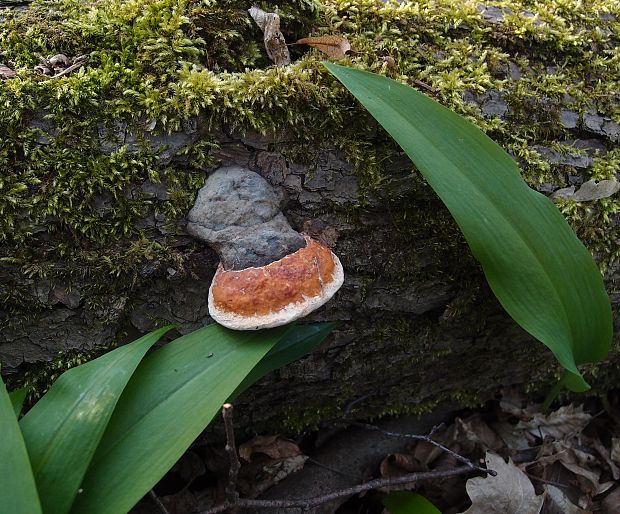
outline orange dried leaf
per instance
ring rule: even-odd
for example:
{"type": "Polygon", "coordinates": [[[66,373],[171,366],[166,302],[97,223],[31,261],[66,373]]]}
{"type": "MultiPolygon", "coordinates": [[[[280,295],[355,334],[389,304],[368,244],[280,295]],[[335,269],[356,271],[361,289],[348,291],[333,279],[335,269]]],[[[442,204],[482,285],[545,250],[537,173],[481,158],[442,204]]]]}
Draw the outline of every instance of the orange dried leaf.
{"type": "Polygon", "coordinates": [[[324,53],[329,57],[335,59],[341,59],[345,57],[347,53],[351,50],[351,46],[348,40],[342,36],[331,35],[331,36],[308,37],[297,40],[295,44],[305,44],[317,49],[324,53]]]}

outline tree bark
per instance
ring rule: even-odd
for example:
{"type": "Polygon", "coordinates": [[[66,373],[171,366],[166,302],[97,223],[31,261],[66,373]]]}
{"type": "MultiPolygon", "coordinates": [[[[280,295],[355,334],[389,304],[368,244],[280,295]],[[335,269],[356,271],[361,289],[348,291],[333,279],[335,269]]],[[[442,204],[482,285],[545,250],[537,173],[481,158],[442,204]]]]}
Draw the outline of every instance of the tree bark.
{"type": "MultiPolygon", "coordinates": [[[[223,122],[212,125],[205,114],[184,120],[183,128],[171,134],[154,136],[148,129],[137,136],[122,122],[100,125],[96,140],[107,156],[129,147],[128,160],[138,149],[137,139],[145,139],[153,151],[164,144],[158,166],[189,167],[182,150],[200,141],[216,140],[219,147],[210,153],[219,165],[242,165],[262,175],[282,194],[285,215],[295,230],[315,236],[332,246],[345,268],[345,284],[335,298],[304,321],[338,320],[341,324],[320,348],[305,358],[269,375],[239,399],[236,409],[238,426],[257,432],[277,429],[300,430],[336,415],[345,404],[356,397],[370,395],[358,408],[357,416],[431,411],[438,402],[449,400],[468,406],[494,397],[501,388],[515,386],[536,389],[551,382],[557,368],[550,352],[514,324],[494,299],[479,268],[448,212],[401,152],[392,147],[380,165],[385,175],[372,187],[347,156],[347,148],[334,146],[333,137],[313,142],[310,160],[293,157],[291,150],[308,144],[297,127],[286,126],[266,136],[223,122]]],[[[6,244],[0,264],[0,280],[6,297],[4,327],[0,336],[1,371],[17,383],[29,369],[31,381],[39,386],[77,357],[71,352],[89,350],[116,340],[128,341],[166,322],[176,323],[183,334],[209,323],[206,293],[217,264],[217,255],[187,235],[183,215],[168,218],[152,210],[140,221],[151,242],[163,241],[178,260],[157,257],[141,263],[137,274],[116,290],[94,294],[96,283],[107,280],[102,272],[95,277],[69,270],[46,278],[15,261],[15,246],[6,244]],[[54,365],[46,364],[59,352],[65,352],[54,365]]],[[[528,148],[542,156],[556,182],[540,181],[534,185],[547,194],[569,183],[579,186],[606,153],[612,152],[620,139],[620,126],[610,112],[603,112],[595,106],[576,108],[570,100],[538,99],[533,109],[538,124],[549,124],[550,137],[528,141],[528,148]]],[[[498,122],[523,126],[525,104],[511,104],[514,92],[537,73],[534,66],[519,69],[514,55],[495,71],[508,82],[504,89],[464,93],[465,109],[476,113],[480,123],[498,122]]],[[[145,180],[130,184],[125,191],[165,203],[171,195],[167,185],[145,180]]],[[[36,144],[45,148],[56,134],[41,110],[22,122],[43,132],[36,144]]],[[[614,353],[591,380],[603,390],[615,383],[609,377],[617,377],[617,357],[614,353]]],[[[605,273],[615,308],[619,305],[616,258],[610,258],[605,273]]],[[[356,121],[367,124],[366,140],[385,148],[387,137],[360,113],[356,121]]],[[[481,22],[493,27],[502,23],[496,11],[486,10],[481,22]]],[[[103,217],[113,198],[100,195],[95,206],[103,217]]],[[[594,244],[591,248],[600,261],[617,251],[611,247],[606,255],[594,244]]],[[[66,263],[58,259],[47,264],[58,272],[66,263]]],[[[543,63],[537,47],[530,57],[543,63]]],[[[546,69],[550,81],[557,70],[546,69]]],[[[33,228],[44,234],[44,225],[33,228]]],[[[68,229],[61,236],[73,237],[68,229]]]]}

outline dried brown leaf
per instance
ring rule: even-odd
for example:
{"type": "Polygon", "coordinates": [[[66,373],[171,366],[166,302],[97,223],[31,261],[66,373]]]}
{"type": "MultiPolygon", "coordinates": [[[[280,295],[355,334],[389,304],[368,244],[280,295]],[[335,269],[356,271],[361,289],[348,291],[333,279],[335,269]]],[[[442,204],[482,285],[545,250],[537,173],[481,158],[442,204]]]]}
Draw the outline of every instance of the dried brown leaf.
{"type": "Polygon", "coordinates": [[[569,435],[573,435],[581,431],[588,425],[592,418],[590,414],[583,412],[583,406],[581,405],[575,408],[571,403],[547,415],[539,413],[533,415],[532,419],[528,422],[519,422],[518,427],[529,431],[532,435],[546,437],[550,436],[556,440],[560,440],[569,435]]]}
{"type": "Polygon", "coordinates": [[[297,455],[289,458],[252,463],[243,466],[240,473],[238,484],[239,491],[245,496],[251,498],[255,498],[274,485],[285,478],[289,475],[302,469],[308,457],[301,455],[297,455]]]}
{"type": "Polygon", "coordinates": [[[326,36],[308,37],[297,40],[295,44],[305,44],[317,49],[326,54],[329,58],[336,59],[343,59],[351,49],[351,45],[347,39],[343,36],[330,35],[326,36]]]}
{"type": "Polygon", "coordinates": [[[620,487],[618,487],[603,499],[602,504],[603,509],[601,514],[617,514],[620,510],[620,487]]]}
{"type": "Polygon", "coordinates": [[[294,457],[301,455],[301,451],[297,445],[293,442],[288,440],[282,439],[276,435],[273,436],[256,436],[251,440],[239,446],[239,453],[240,457],[249,462],[250,462],[253,455],[257,453],[266,455],[272,459],[276,460],[294,457]]]}
{"type": "Polygon", "coordinates": [[[263,32],[264,38],[264,44],[269,58],[278,66],[284,66],[290,64],[291,60],[286,41],[280,30],[280,19],[278,14],[266,12],[256,6],[249,8],[248,12],[263,32]]]}
{"type": "Polygon", "coordinates": [[[556,442],[544,445],[541,451],[541,457],[536,462],[541,465],[550,464],[554,462],[560,462],[567,469],[576,475],[579,483],[584,493],[592,495],[599,494],[601,489],[600,478],[600,470],[593,468],[597,463],[596,458],[590,454],[574,448],[565,441],[554,441],[556,442]]]}
{"type": "Polygon", "coordinates": [[[0,65],[0,79],[11,79],[17,76],[17,74],[15,71],[8,67],[3,65],[0,65]]]}
{"type": "Polygon", "coordinates": [[[382,476],[391,476],[419,471],[423,468],[421,464],[412,454],[399,453],[389,454],[386,458],[384,458],[380,465],[380,472],[382,476]]]}
{"type": "Polygon", "coordinates": [[[456,429],[455,440],[460,442],[463,448],[466,453],[472,453],[476,447],[481,447],[482,451],[490,450],[497,451],[503,447],[503,442],[499,436],[489,427],[479,414],[475,414],[463,420],[458,417],[455,421],[456,429]],[[469,442],[469,445],[464,444],[464,441],[469,442]]]}
{"type": "Polygon", "coordinates": [[[612,438],[611,457],[612,460],[618,464],[620,464],[620,438],[612,438]]]}
{"type": "Polygon", "coordinates": [[[497,471],[497,476],[478,477],[467,480],[466,488],[473,505],[463,514],[539,514],[544,500],[544,495],[537,496],[531,482],[523,472],[510,460],[506,463],[503,458],[491,452],[487,452],[485,461],[488,468],[497,471]]]}

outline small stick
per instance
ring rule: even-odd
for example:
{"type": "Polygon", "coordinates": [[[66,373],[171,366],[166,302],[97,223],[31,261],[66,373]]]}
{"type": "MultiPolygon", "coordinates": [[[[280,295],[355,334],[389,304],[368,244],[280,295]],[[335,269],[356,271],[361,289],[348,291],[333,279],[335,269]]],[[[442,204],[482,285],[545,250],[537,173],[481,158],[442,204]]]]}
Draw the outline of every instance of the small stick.
{"type": "Polygon", "coordinates": [[[153,488],[149,491],[149,495],[156,504],[160,510],[162,514],[170,514],[166,507],[165,506],[155,492],[153,488]]]}
{"type": "Polygon", "coordinates": [[[81,56],[77,58],[77,62],[75,62],[70,66],[60,72],[56,74],[51,77],[52,79],[61,77],[66,75],[70,73],[76,69],[82,66],[85,62],[85,56],[81,56]]]}
{"type": "MultiPolygon", "coordinates": [[[[388,431],[384,430],[377,426],[345,419],[342,420],[350,425],[374,431],[377,431],[389,437],[393,437],[423,441],[428,443],[442,450],[467,466],[482,473],[496,476],[497,474],[494,470],[490,470],[476,465],[466,458],[455,452],[438,442],[434,440],[429,436],[425,435],[408,434],[388,431]]],[[[430,432],[432,433],[436,432],[435,428],[430,432]]]]}
{"type": "MultiPolygon", "coordinates": [[[[238,499],[233,503],[226,503],[201,512],[198,514],[218,514],[233,508],[267,509],[271,508],[290,509],[309,509],[316,506],[342,497],[346,497],[366,491],[383,487],[401,485],[426,480],[445,478],[473,473],[474,469],[468,466],[461,466],[456,468],[415,473],[393,477],[386,477],[373,480],[355,486],[319,496],[308,498],[285,500],[264,500],[238,499]]],[[[490,470],[484,470],[487,474],[490,470]]]]}
{"type": "Polygon", "coordinates": [[[226,489],[226,495],[227,503],[234,504],[238,501],[239,497],[236,489],[239,470],[241,466],[238,458],[236,446],[233,422],[233,404],[227,403],[222,406],[222,416],[224,421],[227,441],[225,449],[228,455],[230,464],[229,473],[229,480],[226,489]]]}
{"type": "Polygon", "coordinates": [[[416,85],[428,91],[433,94],[435,94],[439,93],[439,90],[422,81],[418,79],[414,79],[412,82],[416,85]]]}

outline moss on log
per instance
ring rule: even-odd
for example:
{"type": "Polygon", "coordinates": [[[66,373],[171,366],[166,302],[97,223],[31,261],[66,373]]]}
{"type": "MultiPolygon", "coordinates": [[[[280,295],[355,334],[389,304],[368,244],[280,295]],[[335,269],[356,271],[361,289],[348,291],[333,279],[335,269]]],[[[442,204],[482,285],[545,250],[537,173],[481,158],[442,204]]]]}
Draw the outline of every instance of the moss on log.
{"type": "MultiPolygon", "coordinates": [[[[445,398],[471,404],[486,399],[504,385],[527,384],[533,389],[551,380],[557,371],[549,352],[517,328],[500,310],[450,216],[392,141],[323,67],[319,51],[292,45],[293,64],[279,69],[268,63],[260,32],[246,12],[251,3],[235,0],[51,0],[36,0],[26,8],[0,11],[0,62],[17,71],[17,77],[0,80],[0,323],[0,358],[4,372],[27,380],[39,393],[59,371],[165,322],[177,322],[182,333],[209,322],[205,291],[215,270],[216,256],[186,235],[184,218],[207,174],[220,164],[241,164],[261,173],[289,199],[284,212],[297,230],[313,233],[335,244],[348,276],[337,298],[310,318],[342,320],[341,328],[313,355],[269,377],[245,396],[246,426],[275,422],[297,429],[324,418],[356,395],[378,392],[362,411],[367,414],[427,410],[445,398]],[[64,75],[50,64],[50,57],[61,53],[80,66],[64,75]]],[[[466,0],[421,0],[402,3],[373,0],[295,0],[281,10],[281,26],[288,43],[309,35],[344,34],[354,50],[346,62],[411,84],[475,123],[516,158],[529,185],[547,194],[592,179],[615,179],[620,172],[620,7],[612,0],[503,1],[480,4],[466,0]]],[[[560,199],[555,202],[602,267],[617,313],[620,199],[616,196],[588,202],[560,199]]],[[[617,377],[617,349],[606,364],[589,369],[591,382],[604,389],[617,377]]]]}

